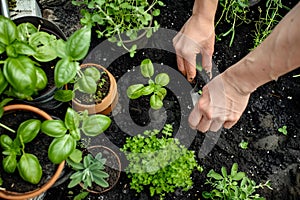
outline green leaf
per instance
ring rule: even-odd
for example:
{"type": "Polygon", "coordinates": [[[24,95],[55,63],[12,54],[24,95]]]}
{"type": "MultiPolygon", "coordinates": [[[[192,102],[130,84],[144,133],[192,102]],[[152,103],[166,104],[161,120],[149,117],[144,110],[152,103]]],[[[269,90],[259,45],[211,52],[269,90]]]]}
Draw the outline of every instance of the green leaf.
{"type": "Polygon", "coordinates": [[[154,86],[150,85],[143,87],[142,90],[142,95],[151,95],[149,94],[153,93],[154,90],[154,86]]]}
{"type": "Polygon", "coordinates": [[[47,86],[48,81],[47,76],[45,72],[42,68],[38,67],[36,67],[36,72],[37,78],[36,89],[39,91],[43,89],[47,86]]]}
{"type": "Polygon", "coordinates": [[[23,143],[28,143],[30,142],[36,137],[40,130],[41,125],[41,121],[36,119],[30,119],[21,123],[18,128],[17,133],[17,138],[20,138],[23,143]]]}
{"type": "Polygon", "coordinates": [[[80,183],[82,181],[83,173],[82,173],[78,171],[71,175],[70,179],[71,179],[70,183],[68,184],[68,188],[70,188],[74,187],[80,183]]]}
{"type": "Polygon", "coordinates": [[[72,34],[67,41],[66,45],[67,55],[71,57],[74,60],[78,61],[83,59],[87,54],[89,49],[91,38],[91,28],[89,28],[86,26],[80,29],[79,29],[72,34]]]}
{"type": "Polygon", "coordinates": [[[63,58],[56,63],[54,74],[55,85],[59,88],[63,86],[68,83],[75,78],[77,71],[79,68],[79,63],[77,62],[73,62],[68,58],[63,58]]]}
{"type": "Polygon", "coordinates": [[[64,122],[65,120],[65,125],[67,128],[67,129],[71,130],[75,130],[79,127],[80,121],[80,117],[78,113],[73,109],[69,107],[68,107],[66,112],[64,122]]]}
{"type": "Polygon", "coordinates": [[[57,56],[60,58],[66,58],[68,57],[66,51],[66,42],[62,39],[58,39],[56,42],[56,48],[55,48],[57,56]]]}
{"type": "Polygon", "coordinates": [[[41,131],[47,135],[53,137],[63,137],[66,133],[68,129],[66,127],[63,121],[61,120],[46,120],[42,122],[41,127],[41,131]]]}
{"type": "Polygon", "coordinates": [[[36,32],[31,35],[29,39],[29,43],[35,50],[36,51],[34,55],[33,55],[36,60],[43,62],[48,62],[55,59],[57,56],[56,51],[54,47],[56,47],[55,42],[56,44],[56,37],[53,35],[51,35],[46,32],[36,32]]]}
{"type": "Polygon", "coordinates": [[[77,81],[79,91],[89,94],[95,94],[97,90],[97,85],[94,79],[93,78],[93,77],[82,75],[82,77],[80,77],[77,81]]]}
{"type": "Polygon", "coordinates": [[[222,167],[221,169],[222,175],[224,178],[227,177],[227,171],[226,167],[222,167]]]}
{"type": "Polygon", "coordinates": [[[238,181],[245,177],[247,175],[243,172],[239,172],[235,174],[232,178],[232,180],[238,181]]]}
{"type": "Polygon", "coordinates": [[[211,177],[217,180],[222,180],[223,178],[220,174],[216,172],[212,169],[208,172],[207,177],[211,177]]]}
{"type": "Polygon", "coordinates": [[[28,22],[24,22],[26,23],[22,23],[17,26],[17,40],[22,41],[27,43],[32,34],[38,32],[38,29],[32,24],[28,22]]]}
{"type": "Polygon", "coordinates": [[[156,110],[160,109],[163,105],[163,103],[161,99],[158,95],[153,94],[152,96],[151,94],[150,100],[150,104],[151,108],[155,109],[156,110]]]}
{"type": "Polygon", "coordinates": [[[168,74],[164,73],[162,73],[158,74],[155,78],[155,83],[161,85],[161,86],[165,86],[169,83],[170,79],[168,74]]]}
{"type": "Polygon", "coordinates": [[[55,99],[62,102],[68,102],[72,100],[74,95],[74,94],[72,90],[57,90],[54,95],[54,99],[55,99]]]}
{"type": "Polygon", "coordinates": [[[2,71],[2,69],[0,69],[0,93],[1,95],[6,88],[8,84],[8,82],[6,80],[2,71]]]}
{"type": "Polygon", "coordinates": [[[128,87],[126,93],[127,91],[127,96],[131,99],[136,99],[143,95],[143,91],[144,85],[142,84],[134,84],[136,85],[132,85],[128,87]]]}
{"type": "Polygon", "coordinates": [[[154,68],[151,60],[149,59],[144,59],[141,63],[141,72],[143,76],[147,78],[151,78],[152,75],[153,77],[154,72],[154,68]]]}
{"type": "Polygon", "coordinates": [[[53,162],[54,164],[58,164],[67,159],[75,149],[76,147],[76,140],[74,140],[72,136],[68,134],[67,134],[62,137],[56,138],[54,138],[54,139],[50,145],[48,151],[48,156],[52,163],[53,162]]]}
{"type": "Polygon", "coordinates": [[[5,172],[10,173],[14,173],[17,166],[16,154],[11,154],[7,156],[2,160],[2,165],[5,172]]]}
{"type": "Polygon", "coordinates": [[[3,68],[3,72],[6,79],[13,88],[17,91],[30,96],[34,92],[37,80],[36,72],[36,68],[33,61],[29,58],[25,56],[20,56],[17,58],[7,58],[3,68]]]}
{"type": "Polygon", "coordinates": [[[154,11],[153,9],[152,15],[155,16],[159,16],[160,14],[160,10],[159,9],[155,9],[154,11]]]}
{"type": "Polygon", "coordinates": [[[18,163],[18,170],[20,175],[24,180],[33,184],[37,184],[40,182],[42,175],[42,168],[37,157],[35,155],[27,153],[26,153],[22,155],[18,163]]]}
{"type": "Polygon", "coordinates": [[[86,136],[96,136],[102,133],[109,127],[111,123],[111,119],[108,116],[100,114],[95,114],[97,115],[92,115],[82,122],[82,130],[86,136]]]}
{"type": "Polygon", "coordinates": [[[71,164],[74,169],[74,166],[72,165],[73,163],[73,161],[76,165],[75,169],[78,170],[82,169],[82,167],[78,168],[79,167],[78,165],[79,163],[82,159],[82,151],[78,149],[75,149],[71,154],[68,159],[68,161],[69,163],[71,159],[72,163],[72,164],[71,164]]]}
{"type": "Polygon", "coordinates": [[[89,67],[84,70],[84,75],[87,76],[91,77],[93,78],[95,82],[99,80],[101,76],[100,71],[99,72],[98,68],[94,67],[89,67]]]}
{"type": "Polygon", "coordinates": [[[8,135],[4,134],[0,136],[0,144],[3,149],[10,149],[13,143],[13,141],[8,135]]]}
{"type": "Polygon", "coordinates": [[[110,187],[109,186],[108,182],[103,179],[102,177],[96,176],[96,174],[94,174],[94,182],[98,185],[104,188],[110,187]]]}
{"type": "Polygon", "coordinates": [[[236,163],[235,162],[232,166],[231,171],[231,175],[230,173],[231,177],[234,177],[236,174],[238,170],[238,164],[236,163]]]}
{"type": "MultiPolygon", "coordinates": [[[[14,49],[13,51],[17,54],[21,54],[30,56],[35,54],[36,53],[34,49],[29,45],[25,43],[16,41],[9,46],[14,49]]],[[[8,56],[10,56],[9,54],[8,52],[8,56]]]]}
{"type": "Polygon", "coordinates": [[[17,36],[17,28],[14,22],[11,20],[3,16],[0,16],[0,42],[6,45],[7,45],[11,44],[16,38],[17,36]]]}

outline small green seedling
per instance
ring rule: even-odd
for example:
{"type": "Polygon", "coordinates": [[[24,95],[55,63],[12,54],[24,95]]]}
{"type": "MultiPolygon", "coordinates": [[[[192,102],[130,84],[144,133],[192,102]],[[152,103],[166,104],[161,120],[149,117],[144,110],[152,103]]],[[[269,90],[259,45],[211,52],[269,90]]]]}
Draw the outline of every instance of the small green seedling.
{"type": "Polygon", "coordinates": [[[259,200],[263,200],[266,198],[261,197],[260,194],[255,193],[257,188],[262,188],[266,187],[272,189],[270,185],[270,181],[266,181],[266,183],[262,184],[256,185],[256,182],[247,177],[245,172],[238,172],[238,164],[234,163],[231,168],[230,174],[228,174],[227,169],[223,166],[221,169],[221,174],[217,173],[212,168],[207,175],[207,179],[205,183],[213,187],[213,188],[210,192],[204,191],[201,195],[206,199],[228,199],[259,200]]]}
{"type": "Polygon", "coordinates": [[[278,127],[278,131],[285,135],[289,134],[288,133],[287,130],[287,126],[285,125],[283,126],[279,128],[278,127]]]}
{"type": "Polygon", "coordinates": [[[243,140],[242,140],[239,145],[242,149],[247,149],[248,147],[248,142],[243,140]]]}
{"type": "Polygon", "coordinates": [[[167,90],[163,87],[165,86],[169,83],[170,79],[168,74],[166,73],[158,73],[153,81],[151,78],[154,74],[154,67],[152,61],[149,59],[144,59],[141,63],[141,73],[145,78],[149,78],[148,85],[146,86],[142,84],[135,84],[128,87],[127,92],[127,96],[131,99],[136,99],[142,96],[151,95],[150,98],[150,107],[156,110],[160,109],[163,105],[163,100],[167,94],[167,90]]]}

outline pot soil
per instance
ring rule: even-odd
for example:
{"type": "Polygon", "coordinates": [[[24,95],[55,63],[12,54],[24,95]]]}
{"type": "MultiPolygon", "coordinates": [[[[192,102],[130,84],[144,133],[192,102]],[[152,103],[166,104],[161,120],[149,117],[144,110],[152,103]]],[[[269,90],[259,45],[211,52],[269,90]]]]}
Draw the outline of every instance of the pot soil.
{"type": "MultiPolygon", "coordinates": [[[[0,170],[1,178],[3,179],[3,183],[1,186],[2,190],[0,190],[0,197],[6,199],[25,199],[35,197],[41,194],[51,187],[59,177],[62,171],[64,166],[65,161],[58,165],[53,164],[48,158],[48,148],[52,140],[52,138],[40,132],[36,138],[32,141],[26,145],[25,150],[27,153],[31,153],[37,156],[42,167],[43,175],[40,182],[36,185],[26,182],[21,178],[16,170],[13,174],[9,174],[5,172],[1,166],[0,170]]],[[[53,119],[50,115],[43,111],[35,107],[27,105],[19,104],[12,104],[4,107],[5,114],[0,120],[0,122],[6,125],[16,131],[20,123],[28,119],[34,118],[42,120],[49,119],[53,119]]],[[[8,135],[12,138],[16,136],[1,127],[0,131],[0,135],[4,133],[8,135]]],[[[1,162],[3,158],[1,155],[1,162]]]]}

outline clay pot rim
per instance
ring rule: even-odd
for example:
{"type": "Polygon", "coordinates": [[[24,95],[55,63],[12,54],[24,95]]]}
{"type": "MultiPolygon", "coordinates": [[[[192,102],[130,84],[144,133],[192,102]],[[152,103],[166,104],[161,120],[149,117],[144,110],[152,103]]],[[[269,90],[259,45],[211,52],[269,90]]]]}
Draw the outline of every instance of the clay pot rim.
{"type": "MultiPolygon", "coordinates": [[[[41,194],[50,188],[56,181],[59,177],[64,168],[65,164],[65,160],[58,165],[58,166],[56,171],[49,181],[40,187],[32,191],[27,192],[23,193],[8,191],[4,190],[0,190],[0,197],[5,199],[16,200],[21,200],[32,198],[37,196],[41,194]]],[[[33,112],[39,115],[47,120],[51,120],[53,119],[49,114],[42,110],[36,107],[24,104],[11,104],[13,105],[8,105],[3,108],[4,112],[18,110],[24,110],[33,112]]]]}

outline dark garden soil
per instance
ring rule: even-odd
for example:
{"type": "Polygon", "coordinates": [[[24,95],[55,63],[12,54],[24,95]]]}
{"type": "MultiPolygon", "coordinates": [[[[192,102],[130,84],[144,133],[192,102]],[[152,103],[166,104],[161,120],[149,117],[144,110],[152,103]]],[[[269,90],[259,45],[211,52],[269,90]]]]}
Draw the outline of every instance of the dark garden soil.
{"type": "MultiPolygon", "coordinates": [[[[205,182],[207,172],[212,169],[218,172],[223,165],[229,169],[234,162],[238,163],[240,171],[246,172],[249,177],[258,183],[263,183],[270,179],[273,190],[261,189],[256,191],[269,200],[295,200],[300,198],[300,100],[300,79],[291,77],[300,73],[299,68],[259,88],[251,95],[248,106],[237,124],[229,130],[222,129],[220,138],[208,155],[203,158],[197,157],[198,163],[204,167],[203,173],[195,172],[191,175],[195,185],[189,191],[183,192],[179,189],[173,193],[167,194],[165,199],[190,200],[203,199],[201,193],[211,189],[205,182]],[[288,134],[284,135],[277,130],[285,124],[287,127],[288,134]],[[244,140],[250,142],[247,149],[240,148],[239,143],[244,140]]],[[[179,136],[180,141],[188,145],[198,157],[199,150],[205,139],[205,135],[199,132],[195,134],[187,125],[186,120],[192,108],[192,104],[188,88],[192,88],[185,80],[178,72],[171,76],[171,85],[177,85],[179,93],[171,87],[164,102],[164,108],[160,111],[154,111],[149,108],[149,101],[147,97],[138,100],[130,101],[126,98],[126,88],[133,82],[143,81],[135,73],[141,61],[145,58],[150,58],[155,65],[156,73],[166,69],[158,66],[168,66],[176,71],[176,57],[173,53],[158,49],[140,49],[134,58],[130,58],[128,53],[119,57],[109,64],[108,68],[118,81],[119,103],[111,115],[112,123],[109,129],[97,138],[91,140],[91,144],[107,145],[117,151],[122,160],[123,170],[126,166],[126,161],[118,149],[125,143],[125,139],[132,134],[140,133],[146,128],[161,128],[164,123],[169,123],[173,124],[175,131],[180,131],[186,133],[179,136]],[[122,79],[127,73],[132,73],[134,78],[128,79],[122,79]]],[[[236,30],[235,39],[231,47],[229,47],[230,38],[225,37],[220,41],[216,42],[213,59],[220,72],[234,64],[249,52],[253,45],[253,37],[254,23],[240,25],[236,30]]],[[[161,9],[161,16],[156,18],[163,28],[179,31],[191,14],[193,1],[178,0],[174,1],[165,0],[166,6],[161,9]]],[[[69,1],[60,1],[60,5],[41,4],[41,8],[61,27],[67,35],[78,27],[78,16],[79,10],[71,5],[69,1]]],[[[130,189],[130,181],[122,171],[120,179],[116,186],[110,191],[100,195],[90,194],[86,199],[117,200],[142,200],[159,199],[159,197],[150,197],[148,190],[138,193],[130,189]]],[[[60,199],[73,199],[74,195],[80,193],[80,187],[67,189],[67,181],[47,191],[45,199],[49,200],[60,199]]],[[[258,6],[262,6],[262,2],[251,8],[249,19],[253,22],[258,19],[258,6]]],[[[217,34],[228,30],[229,26],[226,22],[221,22],[216,29],[217,34]]],[[[103,49],[101,54],[97,54],[97,58],[105,63],[107,50],[103,49]]],[[[297,4],[296,0],[283,1],[284,5],[291,7],[297,4]]],[[[91,50],[101,42],[94,34],[91,50]]],[[[52,111],[57,115],[62,115],[64,109],[52,111]]],[[[220,16],[220,7],[216,17],[220,16]]]]}

